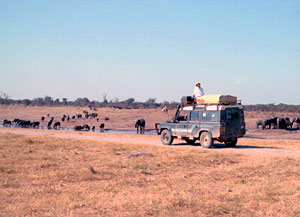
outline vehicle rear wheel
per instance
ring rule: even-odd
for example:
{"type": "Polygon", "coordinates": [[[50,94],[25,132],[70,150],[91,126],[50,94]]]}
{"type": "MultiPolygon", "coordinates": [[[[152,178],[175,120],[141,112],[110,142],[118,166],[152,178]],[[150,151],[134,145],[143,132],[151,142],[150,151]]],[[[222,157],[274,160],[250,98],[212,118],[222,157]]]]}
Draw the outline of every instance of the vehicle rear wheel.
{"type": "Polygon", "coordinates": [[[213,140],[211,136],[208,132],[205,132],[201,133],[200,139],[200,143],[203,148],[210,148],[213,144],[213,140]]]}
{"type": "Polygon", "coordinates": [[[185,139],[186,143],[191,145],[195,144],[195,141],[197,140],[191,139],[185,139]]]}
{"type": "Polygon", "coordinates": [[[161,134],[161,140],[162,144],[167,145],[171,145],[173,141],[173,138],[169,130],[165,129],[164,129],[161,134]]]}
{"type": "Polygon", "coordinates": [[[229,140],[224,142],[227,147],[235,147],[237,143],[238,139],[237,138],[233,138],[229,140]]]}

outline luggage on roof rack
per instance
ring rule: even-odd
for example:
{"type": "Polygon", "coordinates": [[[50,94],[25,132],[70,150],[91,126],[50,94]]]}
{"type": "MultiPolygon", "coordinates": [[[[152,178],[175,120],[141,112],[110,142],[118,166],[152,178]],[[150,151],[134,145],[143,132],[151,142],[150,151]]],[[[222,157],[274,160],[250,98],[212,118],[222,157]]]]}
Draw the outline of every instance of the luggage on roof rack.
{"type": "Polygon", "coordinates": [[[183,96],[181,99],[181,104],[184,105],[193,105],[194,104],[194,100],[192,96],[183,96]]]}
{"type": "Polygon", "coordinates": [[[237,98],[236,96],[226,95],[202,95],[204,96],[197,97],[196,103],[199,104],[236,104],[237,102],[237,98]]]}

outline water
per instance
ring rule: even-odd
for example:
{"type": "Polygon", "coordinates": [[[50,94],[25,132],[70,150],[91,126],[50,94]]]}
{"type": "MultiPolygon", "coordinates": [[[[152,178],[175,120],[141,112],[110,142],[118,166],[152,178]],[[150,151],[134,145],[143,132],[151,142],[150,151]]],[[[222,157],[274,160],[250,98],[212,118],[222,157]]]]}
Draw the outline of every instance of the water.
{"type": "MultiPolygon", "coordinates": [[[[104,132],[107,133],[124,134],[129,134],[131,135],[136,134],[138,133],[134,130],[135,131],[129,130],[121,130],[105,129],[104,132]]],[[[79,132],[87,132],[104,133],[99,130],[95,129],[94,131],[90,130],[91,131],[76,131],[72,128],[60,128],[60,130],[57,130],[58,131],[62,131],[79,132]]],[[[149,130],[145,130],[145,135],[157,135],[157,134],[155,129],[147,129],[149,130]]],[[[46,127],[41,127],[37,128],[28,128],[28,129],[38,129],[52,130],[56,130],[52,128],[50,129],[49,129],[46,127]]],[[[18,128],[22,128],[14,125],[8,126],[4,126],[1,124],[0,123],[0,127],[5,127],[18,128]]],[[[26,127],[22,129],[27,129],[26,127]]]]}

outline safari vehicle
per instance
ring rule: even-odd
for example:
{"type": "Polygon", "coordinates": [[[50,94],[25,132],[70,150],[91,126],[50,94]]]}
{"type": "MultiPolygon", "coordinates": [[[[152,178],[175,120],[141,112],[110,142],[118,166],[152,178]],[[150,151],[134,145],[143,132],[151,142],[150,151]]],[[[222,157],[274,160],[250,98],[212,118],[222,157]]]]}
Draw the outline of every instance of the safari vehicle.
{"type": "Polygon", "coordinates": [[[220,142],[224,142],[227,147],[233,147],[237,144],[238,138],[242,137],[245,133],[244,111],[240,101],[238,102],[236,97],[227,95],[205,95],[201,97],[198,97],[196,102],[189,97],[182,97],[181,103],[178,107],[172,121],[169,121],[155,124],[157,132],[161,137],[161,142],[165,145],[171,145],[174,138],[184,139],[189,144],[194,144],[196,140],[200,140],[200,145],[205,148],[210,148],[216,140],[220,142]]]}

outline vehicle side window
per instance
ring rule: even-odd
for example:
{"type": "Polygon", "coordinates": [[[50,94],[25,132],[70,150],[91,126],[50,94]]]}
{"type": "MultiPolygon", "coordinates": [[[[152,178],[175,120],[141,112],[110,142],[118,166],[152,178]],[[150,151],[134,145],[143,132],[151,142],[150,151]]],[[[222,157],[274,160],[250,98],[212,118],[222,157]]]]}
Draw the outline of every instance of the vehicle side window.
{"type": "Polygon", "coordinates": [[[199,111],[191,111],[190,116],[190,121],[199,121],[200,120],[199,117],[199,111]]]}
{"type": "Polygon", "coordinates": [[[214,122],[219,121],[219,113],[215,111],[204,111],[202,114],[202,121],[214,122]]]}
{"type": "Polygon", "coordinates": [[[217,112],[211,112],[211,121],[219,121],[219,113],[217,112]]]}
{"type": "Polygon", "coordinates": [[[189,112],[188,111],[184,111],[182,109],[178,115],[177,120],[180,121],[187,121],[189,117],[189,112]]]}

